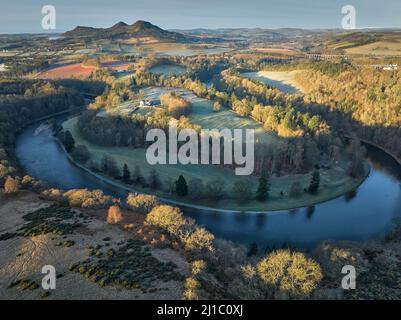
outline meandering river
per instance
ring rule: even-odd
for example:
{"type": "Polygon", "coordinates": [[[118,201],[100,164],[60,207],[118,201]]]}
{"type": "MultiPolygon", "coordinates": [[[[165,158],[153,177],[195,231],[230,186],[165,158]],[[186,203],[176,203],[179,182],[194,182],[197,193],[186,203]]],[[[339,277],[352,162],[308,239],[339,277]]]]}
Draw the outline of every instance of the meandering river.
{"type": "MultiPolygon", "coordinates": [[[[312,248],[323,240],[364,240],[383,236],[391,230],[401,217],[401,166],[392,158],[381,150],[368,145],[367,159],[372,167],[371,173],[364,183],[354,192],[333,200],[308,208],[300,208],[295,210],[270,212],[254,214],[250,213],[215,212],[211,210],[201,210],[182,207],[185,215],[194,218],[198,224],[203,225],[218,237],[249,244],[256,241],[260,248],[288,245],[303,248],[312,248]]],[[[47,181],[51,186],[64,189],[77,188],[102,189],[105,193],[118,197],[126,196],[126,191],[115,187],[101,181],[73,165],[68,159],[49,130],[42,126],[40,131],[36,129],[42,124],[38,123],[23,130],[16,141],[16,156],[29,175],[47,181]]]]}

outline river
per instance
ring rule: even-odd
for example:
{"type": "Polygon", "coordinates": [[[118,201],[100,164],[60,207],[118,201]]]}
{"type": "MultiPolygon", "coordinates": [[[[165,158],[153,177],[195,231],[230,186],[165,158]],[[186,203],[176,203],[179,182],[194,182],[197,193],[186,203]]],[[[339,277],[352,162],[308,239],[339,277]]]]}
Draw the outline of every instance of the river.
{"type": "MultiPolygon", "coordinates": [[[[320,242],[324,240],[353,240],[358,241],[382,237],[390,231],[401,219],[401,166],[392,158],[382,151],[372,146],[367,146],[368,151],[367,158],[372,167],[370,175],[360,187],[354,192],[330,201],[307,208],[261,213],[224,213],[205,210],[182,208],[185,215],[194,218],[198,224],[204,226],[218,237],[234,241],[249,244],[255,241],[260,248],[271,247],[280,247],[284,245],[307,249],[313,248],[320,242]]],[[[16,142],[16,155],[21,165],[31,176],[48,182],[50,186],[65,189],[78,188],[101,189],[107,194],[117,197],[126,197],[126,191],[115,187],[101,181],[73,165],[68,159],[49,130],[35,130],[42,124],[36,123],[22,131],[16,142]]]]}

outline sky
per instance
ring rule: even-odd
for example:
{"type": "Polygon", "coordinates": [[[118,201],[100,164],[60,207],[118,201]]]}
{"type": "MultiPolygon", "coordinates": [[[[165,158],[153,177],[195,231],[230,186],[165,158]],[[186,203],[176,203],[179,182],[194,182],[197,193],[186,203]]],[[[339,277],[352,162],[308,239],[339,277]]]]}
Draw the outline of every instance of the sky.
{"type": "Polygon", "coordinates": [[[109,27],[119,21],[131,24],[137,20],[144,20],[149,21],[165,29],[222,28],[254,27],[269,28],[277,28],[288,27],[314,29],[325,28],[341,28],[342,15],[341,8],[345,5],[353,5],[356,10],[356,28],[390,28],[401,27],[401,0],[230,0],[44,0],[0,0],[0,33],[37,33],[46,32],[41,28],[43,15],[41,11],[44,5],[53,5],[56,9],[56,29],[52,32],[62,32],[72,29],[78,25],[98,27],[109,27]]]}

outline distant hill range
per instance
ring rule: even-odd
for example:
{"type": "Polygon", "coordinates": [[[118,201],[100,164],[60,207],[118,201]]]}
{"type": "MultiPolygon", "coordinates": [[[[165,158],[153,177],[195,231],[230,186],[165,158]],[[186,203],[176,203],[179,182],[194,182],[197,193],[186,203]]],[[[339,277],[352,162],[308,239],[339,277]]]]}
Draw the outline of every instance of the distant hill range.
{"type": "Polygon", "coordinates": [[[63,34],[64,37],[71,38],[90,38],[94,40],[97,39],[118,39],[141,38],[148,38],[159,41],[180,42],[193,42],[199,40],[195,37],[181,34],[181,33],[164,30],[149,22],[140,20],[131,25],[129,25],[123,22],[119,22],[110,28],[98,28],[79,26],[74,29],[63,34]]]}

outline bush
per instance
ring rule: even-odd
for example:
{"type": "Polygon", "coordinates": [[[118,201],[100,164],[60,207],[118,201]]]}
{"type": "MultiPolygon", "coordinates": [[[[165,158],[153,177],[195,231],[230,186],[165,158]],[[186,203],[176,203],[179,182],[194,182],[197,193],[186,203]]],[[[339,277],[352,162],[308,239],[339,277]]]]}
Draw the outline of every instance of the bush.
{"type": "Polygon", "coordinates": [[[311,293],[322,279],[323,275],[319,264],[313,260],[305,257],[304,254],[297,252],[291,252],[288,250],[279,250],[271,253],[257,264],[258,275],[264,283],[271,285],[281,290],[297,295],[306,295],[311,293]]]}
{"type": "Polygon", "coordinates": [[[137,212],[144,213],[148,213],[155,207],[159,205],[159,202],[157,197],[152,195],[141,194],[137,194],[129,193],[128,197],[127,198],[127,204],[130,209],[137,212]]]}
{"type": "Polygon", "coordinates": [[[206,186],[207,197],[213,200],[218,200],[222,198],[224,194],[224,186],[225,182],[220,179],[215,179],[213,180],[208,182],[206,186]]]}
{"type": "Polygon", "coordinates": [[[75,160],[82,163],[86,163],[90,158],[91,156],[87,147],[83,145],[77,145],[73,150],[71,153],[71,155],[74,159],[75,160]]]}
{"type": "Polygon", "coordinates": [[[191,263],[191,272],[194,276],[198,276],[199,275],[205,270],[206,266],[206,264],[204,260],[196,260],[191,263]]]}
{"type": "Polygon", "coordinates": [[[19,186],[18,181],[10,176],[8,176],[4,184],[4,192],[7,194],[13,194],[18,192],[19,190],[19,186]]]}
{"type": "Polygon", "coordinates": [[[119,206],[115,205],[114,205],[109,208],[108,213],[107,219],[107,223],[112,224],[116,224],[122,221],[123,219],[123,215],[119,206]]]}
{"type": "Polygon", "coordinates": [[[185,249],[189,251],[201,251],[205,250],[212,251],[215,249],[213,247],[214,235],[207,231],[206,229],[202,228],[196,228],[195,231],[185,238],[184,242],[185,246],[185,249]]]}
{"type": "Polygon", "coordinates": [[[198,281],[192,277],[190,277],[186,279],[184,285],[185,290],[184,293],[184,299],[187,300],[198,300],[199,298],[198,289],[200,285],[198,281]]]}
{"type": "Polygon", "coordinates": [[[242,180],[236,182],[233,186],[233,192],[235,196],[236,199],[240,202],[245,202],[249,201],[252,197],[253,193],[252,188],[252,182],[243,178],[242,180]]]}
{"type": "Polygon", "coordinates": [[[147,216],[145,223],[149,225],[157,227],[166,231],[173,235],[177,236],[180,229],[184,224],[185,220],[179,208],[174,207],[166,205],[161,205],[154,208],[147,216]]]}
{"type": "Polygon", "coordinates": [[[198,200],[204,198],[205,194],[205,187],[202,180],[200,179],[194,178],[196,179],[191,179],[188,183],[188,197],[194,200],[198,200]]]}
{"type": "Polygon", "coordinates": [[[104,208],[108,206],[111,202],[111,197],[106,195],[100,190],[95,190],[91,191],[87,189],[73,189],[64,193],[63,196],[68,202],[71,206],[75,207],[90,208],[104,208]]]}

